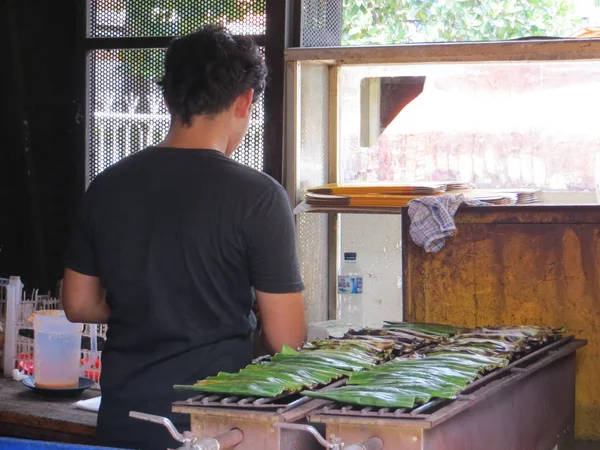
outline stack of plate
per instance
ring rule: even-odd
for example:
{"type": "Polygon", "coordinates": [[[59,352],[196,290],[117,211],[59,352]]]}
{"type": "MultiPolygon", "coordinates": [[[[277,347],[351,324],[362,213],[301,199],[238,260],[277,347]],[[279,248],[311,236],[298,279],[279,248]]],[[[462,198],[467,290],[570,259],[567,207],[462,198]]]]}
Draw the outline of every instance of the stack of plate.
{"type": "Polygon", "coordinates": [[[517,203],[521,204],[525,204],[534,203],[539,201],[539,196],[538,198],[539,191],[531,189],[532,190],[519,190],[517,193],[517,203]]]}
{"type": "Polygon", "coordinates": [[[353,183],[341,185],[335,184],[329,184],[308,189],[308,192],[315,194],[349,196],[365,194],[374,195],[433,195],[445,192],[447,188],[447,183],[439,182],[417,182],[413,183],[391,184],[375,184],[371,185],[359,183],[353,183]]]}
{"type": "Polygon", "coordinates": [[[468,190],[472,188],[471,184],[467,182],[447,182],[446,185],[446,190],[449,191],[461,191],[468,190]]]}
{"type": "Polygon", "coordinates": [[[358,207],[393,208],[406,206],[411,200],[425,196],[442,195],[447,189],[447,184],[438,182],[418,182],[414,183],[390,184],[376,184],[372,185],[355,183],[341,185],[329,184],[308,189],[305,195],[307,205],[332,208],[339,207],[358,207]]]}
{"type": "Polygon", "coordinates": [[[492,205],[513,205],[517,203],[517,194],[505,193],[507,194],[485,195],[475,195],[469,197],[492,205]]]}
{"type": "Polygon", "coordinates": [[[306,202],[309,204],[318,206],[329,207],[335,207],[350,206],[350,197],[344,196],[330,195],[311,193],[313,192],[308,192],[305,194],[306,202]]]}

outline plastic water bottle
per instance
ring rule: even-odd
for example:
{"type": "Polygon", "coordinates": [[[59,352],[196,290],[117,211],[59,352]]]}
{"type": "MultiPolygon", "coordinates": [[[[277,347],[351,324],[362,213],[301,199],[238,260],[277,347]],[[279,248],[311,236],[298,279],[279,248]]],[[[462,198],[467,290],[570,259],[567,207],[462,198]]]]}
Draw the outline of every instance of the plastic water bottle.
{"type": "Polygon", "coordinates": [[[344,261],[339,271],[338,278],[338,320],[345,324],[354,327],[362,327],[362,302],[363,280],[362,270],[357,263],[357,258],[356,253],[344,253],[344,261]]]}

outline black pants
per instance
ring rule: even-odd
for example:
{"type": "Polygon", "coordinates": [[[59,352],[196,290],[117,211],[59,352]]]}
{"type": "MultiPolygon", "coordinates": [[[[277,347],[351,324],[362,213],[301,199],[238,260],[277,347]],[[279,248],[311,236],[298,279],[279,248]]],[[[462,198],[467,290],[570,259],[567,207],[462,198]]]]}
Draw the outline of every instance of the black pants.
{"type": "Polygon", "coordinates": [[[183,445],[173,439],[165,427],[159,424],[134,419],[129,417],[129,410],[147,413],[169,418],[181,434],[190,430],[190,420],[188,415],[171,413],[171,402],[147,402],[135,405],[130,404],[126,406],[103,398],[100,412],[98,413],[97,434],[100,445],[108,447],[129,449],[152,450],[158,450],[175,449],[183,445]]]}
{"type": "MultiPolygon", "coordinates": [[[[158,424],[128,417],[131,410],[169,418],[174,424],[180,433],[191,430],[189,415],[176,414],[171,411],[173,402],[186,399],[197,394],[191,391],[174,391],[173,386],[179,384],[190,385],[210,375],[215,375],[220,371],[235,372],[250,363],[252,354],[252,343],[251,336],[243,336],[225,341],[221,341],[209,347],[201,348],[196,352],[183,354],[177,364],[172,363],[146,367],[138,372],[136,378],[130,378],[126,387],[110,390],[110,384],[102,386],[102,400],[97,423],[97,435],[101,445],[110,447],[149,450],[162,450],[179,448],[181,444],[174,440],[165,427],[158,424]]],[[[112,369],[110,381],[119,379],[112,374],[119,373],[119,365],[111,361],[113,365],[103,367],[103,371],[112,369]]],[[[123,364],[127,364],[130,360],[124,355],[123,364]]]]}

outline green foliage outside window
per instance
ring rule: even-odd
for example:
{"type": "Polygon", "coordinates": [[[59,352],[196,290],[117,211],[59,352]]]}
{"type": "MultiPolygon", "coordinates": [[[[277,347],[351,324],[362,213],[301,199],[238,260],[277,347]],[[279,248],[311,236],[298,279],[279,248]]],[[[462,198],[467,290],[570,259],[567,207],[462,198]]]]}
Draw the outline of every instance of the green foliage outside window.
{"type": "Polygon", "coordinates": [[[417,42],[504,40],[530,36],[566,36],[575,30],[581,21],[576,15],[572,0],[343,0],[343,36],[342,41],[344,45],[372,45],[417,42]]]}
{"type": "MultiPolygon", "coordinates": [[[[225,0],[211,1],[209,8],[203,7],[204,15],[194,14],[194,10],[199,8],[194,6],[190,0],[125,0],[124,4],[127,20],[126,27],[128,36],[147,37],[185,35],[206,24],[219,24],[224,25],[236,21],[243,22],[243,12],[249,12],[259,15],[265,13],[265,0],[225,0]]],[[[163,60],[163,52],[144,50],[129,50],[122,53],[122,58],[125,73],[148,81],[154,81],[161,75],[163,60]]]]}

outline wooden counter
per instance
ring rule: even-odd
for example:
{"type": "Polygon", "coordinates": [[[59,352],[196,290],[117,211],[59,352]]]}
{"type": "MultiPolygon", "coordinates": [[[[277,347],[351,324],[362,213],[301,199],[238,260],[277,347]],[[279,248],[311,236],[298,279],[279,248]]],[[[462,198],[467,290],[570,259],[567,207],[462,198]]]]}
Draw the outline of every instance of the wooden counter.
{"type": "Polygon", "coordinates": [[[96,423],[97,415],[91,412],[76,409],[73,405],[76,401],[95,397],[100,395],[99,391],[87,390],[79,397],[60,399],[41,397],[20,383],[10,379],[0,378],[0,435],[13,437],[80,444],[95,444],[96,423]]]}
{"type": "Polygon", "coordinates": [[[588,339],[589,345],[577,352],[576,411],[576,438],[600,441],[600,324],[600,205],[524,206],[517,207],[468,208],[460,209],[455,218],[457,226],[456,235],[447,239],[444,247],[437,253],[427,253],[413,242],[409,235],[409,218],[405,211],[403,217],[403,253],[404,320],[412,322],[437,322],[469,327],[487,325],[533,325],[564,326],[577,337],[588,339]]]}

